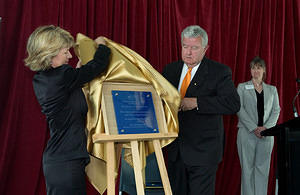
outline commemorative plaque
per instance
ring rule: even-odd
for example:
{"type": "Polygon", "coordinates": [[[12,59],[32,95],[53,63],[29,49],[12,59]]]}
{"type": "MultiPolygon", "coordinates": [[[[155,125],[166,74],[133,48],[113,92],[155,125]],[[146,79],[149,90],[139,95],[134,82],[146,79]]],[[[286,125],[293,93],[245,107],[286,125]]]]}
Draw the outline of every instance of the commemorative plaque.
{"type": "Polygon", "coordinates": [[[115,112],[118,131],[119,134],[128,134],[149,133],[158,133],[158,127],[151,92],[147,91],[130,91],[112,90],[112,94],[114,109],[115,112]]]}
{"type": "Polygon", "coordinates": [[[152,86],[148,84],[122,83],[116,83],[104,82],[102,92],[102,104],[101,108],[103,113],[105,129],[106,134],[138,134],[161,133],[166,133],[167,128],[163,109],[161,100],[152,86]]]}

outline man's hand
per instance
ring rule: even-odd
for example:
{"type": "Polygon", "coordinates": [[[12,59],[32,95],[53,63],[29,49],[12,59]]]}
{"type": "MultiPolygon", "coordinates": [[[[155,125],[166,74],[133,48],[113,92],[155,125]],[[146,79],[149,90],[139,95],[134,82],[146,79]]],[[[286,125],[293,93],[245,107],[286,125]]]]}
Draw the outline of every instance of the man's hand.
{"type": "Polygon", "coordinates": [[[180,111],[184,111],[191,110],[195,108],[197,108],[197,98],[184,98],[181,100],[181,104],[179,110],[180,111]]]}

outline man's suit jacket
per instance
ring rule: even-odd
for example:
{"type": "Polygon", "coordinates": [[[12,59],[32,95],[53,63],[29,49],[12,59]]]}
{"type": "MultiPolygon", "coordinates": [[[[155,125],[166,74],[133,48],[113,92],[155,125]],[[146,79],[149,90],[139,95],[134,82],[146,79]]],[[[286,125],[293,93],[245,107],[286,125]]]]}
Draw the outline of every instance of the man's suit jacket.
{"type": "MultiPolygon", "coordinates": [[[[240,99],[232,80],[232,77],[230,68],[224,65],[211,60],[204,57],[187,90],[185,97],[196,97],[197,99],[198,108],[187,111],[181,111],[178,113],[179,125],[179,135],[177,139],[168,146],[168,159],[175,161],[179,153],[186,164],[194,166],[218,164],[222,159],[224,143],[223,114],[234,114],[240,109],[240,99]]],[[[180,78],[183,65],[183,61],[178,61],[167,65],[164,69],[162,74],[174,87],[178,88],[180,78]]]]}
{"type": "MultiPolygon", "coordinates": [[[[247,81],[249,82],[242,83],[238,85],[238,92],[240,97],[241,105],[241,109],[237,114],[239,119],[238,126],[240,128],[244,128],[250,132],[257,128],[258,121],[257,106],[257,99],[254,87],[252,81],[247,81]]],[[[263,82],[264,104],[264,112],[263,127],[270,128],[276,125],[280,112],[279,100],[277,90],[275,86],[269,85],[263,82]]]]}

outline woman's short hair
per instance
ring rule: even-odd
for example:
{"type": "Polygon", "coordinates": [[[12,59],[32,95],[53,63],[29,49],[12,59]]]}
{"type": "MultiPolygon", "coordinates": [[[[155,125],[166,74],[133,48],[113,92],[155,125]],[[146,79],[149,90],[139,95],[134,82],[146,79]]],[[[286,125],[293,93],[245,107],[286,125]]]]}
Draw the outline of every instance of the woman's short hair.
{"type": "Polygon", "coordinates": [[[255,57],[254,57],[250,63],[250,67],[251,69],[255,67],[260,67],[264,69],[263,80],[264,81],[266,77],[266,66],[265,61],[261,58],[257,56],[255,57]]]}
{"type": "Polygon", "coordinates": [[[73,47],[74,43],[74,39],[71,34],[67,31],[59,27],[52,25],[47,26],[41,26],[36,29],[30,36],[27,43],[27,50],[28,56],[25,60],[25,66],[27,66],[33,71],[37,71],[46,70],[51,68],[52,58],[59,54],[60,49],[73,47]]]}
{"type": "Polygon", "coordinates": [[[257,56],[255,57],[254,57],[250,63],[250,68],[254,68],[256,66],[263,67],[261,68],[266,69],[266,65],[264,60],[261,58],[257,56]]]}
{"type": "Polygon", "coordinates": [[[205,47],[207,46],[208,42],[208,37],[207,33],[204,29],[197,25],[192,25],[187,27],[182,31],[181,36],[181,42],[182,42],[184,37],[187,38],[192,38],[196,37],[201,36],[202,40],[202,46],[205,47]]]}

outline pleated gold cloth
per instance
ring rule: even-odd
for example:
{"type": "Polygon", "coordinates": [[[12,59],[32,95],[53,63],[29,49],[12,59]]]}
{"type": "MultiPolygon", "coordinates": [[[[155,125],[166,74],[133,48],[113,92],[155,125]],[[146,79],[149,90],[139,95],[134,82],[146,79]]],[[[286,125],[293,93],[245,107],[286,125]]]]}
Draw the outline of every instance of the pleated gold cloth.
{"type": "MultiPolygon", "coordinates": [[[[93,143],[92,138],[93,135],[99,133],[104,133],[105,129],[101,109],[102,85],[104,81],[114,82],[152,84],[152,85],[163,102],[163,106],[168,132],[174,132],[178,133],[179,128],[178,123],[177,114],[180,101],[180,96],[177,90],[158,72],[142,57],[138,54],[130,49],[120,44],[114,42],[106,38],[107,45],[111,50],[111,56],[110,63],[107,70],[92,81],[84,86],[83,90],[86,96],[88,106],[87,123],[87,148],[91,158],[91,161],[87,167],[86,172],[90,182],[97,189],[99,193],[103,194],[106,189],[106,155],[105,144],[93,143]]],[[[76,38],[75,52],[84,65],[93,58],[97,46],[93,40],[86,36],[79,33],[76,38]]],[[[155,151],[151,142],[139,142],[139,146],[140,156],[143,162],[143,167],[145,167],[145,162],[146,156],[155,151]]],[[[125,148],[125,160],[131,164],[131,151],[129,150],[130,146],[124,144],[122,148],[125,148]]],[[[172,142],[175,139],[170,139],[166,140],[161,140],[161,146],[163,147],[172,142]]],[[[117,176],[118,165],[116,165],[115,171],[117,176]]]]}

